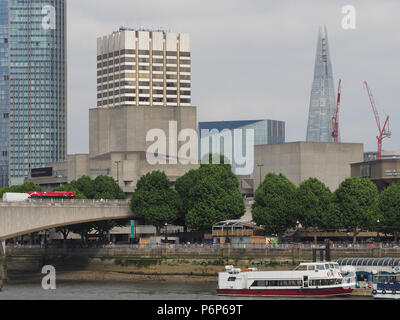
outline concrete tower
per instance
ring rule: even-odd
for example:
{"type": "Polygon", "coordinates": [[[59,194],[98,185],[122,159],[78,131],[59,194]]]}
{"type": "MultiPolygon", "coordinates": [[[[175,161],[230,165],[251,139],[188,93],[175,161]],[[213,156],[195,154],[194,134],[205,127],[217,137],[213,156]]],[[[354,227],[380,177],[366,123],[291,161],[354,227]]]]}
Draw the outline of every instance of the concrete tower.
{"type": "Polygon", "coordinates": [[[333,78],[332,66],[330,58],[327,31],[326,27],[320,27],[319,30],[315,65],[314,78],[311,94],[310,103],[309,116],[307,132],[307,142],[333,142],[332,131],[332,117],[334,116],[336,108],[335,93],[333,78]]]}

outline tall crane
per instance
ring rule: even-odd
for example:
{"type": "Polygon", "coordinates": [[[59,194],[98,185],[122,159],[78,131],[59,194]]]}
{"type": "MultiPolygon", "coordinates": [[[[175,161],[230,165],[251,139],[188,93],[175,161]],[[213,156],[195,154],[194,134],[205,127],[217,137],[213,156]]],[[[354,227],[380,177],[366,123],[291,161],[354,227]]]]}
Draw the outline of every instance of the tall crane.
{"type": "Polygon", "coordinates": [[[364,81],[364,84],[368,93],[372,108],[374,113],[379,135],[377,137],[378,142],[378,146],[377,159],[380,160],[382,156],[382,147],[383,139],[391,137],[391,133],[389,123],[389,116],[387,116],[385,121],[383,127],[381,127],[381,124],[378,111],[376,106],[374,97],[366,81],[364,81]]]}
{"type": "Polygon", "coordinates": [[[339,80],[338,91],[337,104],[335,116],[332,119],[332,136],[334,140],[335,143],[338,143],[339,138],[339,115],[341,100],[341,79],[339,80]]]}

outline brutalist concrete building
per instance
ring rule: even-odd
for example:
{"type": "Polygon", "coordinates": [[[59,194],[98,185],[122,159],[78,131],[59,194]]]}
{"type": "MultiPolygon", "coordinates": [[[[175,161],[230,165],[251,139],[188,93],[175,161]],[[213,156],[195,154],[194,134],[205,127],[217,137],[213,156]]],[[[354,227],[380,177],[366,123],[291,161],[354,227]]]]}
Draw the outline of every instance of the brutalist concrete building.
{"type": "Polygon", "coordinates": [[[320,180],[333,191],[347,178],[351,177],[351,164],[363,161],[364,153],[363,144],[355,143],[333,143],[311,142],[293,142],[291,143],[265,145],[255,146],[255,162],[254,166],[255,170],[255,190],[259,185],[261,180],[269,173],[283,174],[297,186],[305,180],[312,177],[320,180]]]}
{"type": "Polygon", "coordinates": [[[161,31],[137,30],[122,28],[120,30],[97,40],[97,107],[89,110],[89,122],[90,150],[89,154],[67,155],[67,161],[47,164],[48,170],[32,170],[29,180],[49,189],[68,183],[84,175],[94,178],[100,175],[108,175],[114,177],[127,195],[133,192],[140,177],[154,170],[163,170],[173,182],[192,168],[197,168],[197,145],[193,154],[187,154],[187,159],[196,161],[181,161],[176,151],[187,142],[178,140],[179,133],[188,130],[197,134],[197,109],[191,105],[191,59],[189,35],[172,33],[161,31]],[[158,138],[149,139],[148,134],[153,130],[160,132],[166,138],[167,146],[156,152],[158,157],[166,158],[155,165],[148,162],[148,149],[158,138]]]}

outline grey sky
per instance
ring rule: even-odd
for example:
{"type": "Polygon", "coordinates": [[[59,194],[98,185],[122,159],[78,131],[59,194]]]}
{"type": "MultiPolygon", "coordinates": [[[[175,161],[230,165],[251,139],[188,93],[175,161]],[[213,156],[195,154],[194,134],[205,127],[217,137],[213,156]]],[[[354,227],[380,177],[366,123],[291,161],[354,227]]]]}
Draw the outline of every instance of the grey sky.
{"type": "Polygon", "coordinates": [[[96,106],[96,38],[116,30],[121,26],[159,28],[190,34],[192,51],[192,104],[198,107],[198,121],[264,119],[268,118],[286,121],[287,141],[305,141],[317,38],[318,26],[323,24],[327,25],[335,83],[342,79],[341,135],[343,142],[363,142],[367,151],[376,151],[377,128],[367,94],[363,87],[363,80],[368,81],[376,100],[383,123],[385,110],[391,117],[392,138],[384,142],[383,150],[398,150],[400,138],[399,80],[400,62],[400,0],[356,0],[350,1],[314,0],[277,1],[267,0],[134,0],[68,0],[68,59],[69,153],[88,153],[88,108],[96,106]],[[357,30],[342,30],[341,23],[344,16],[341,11],[344,5],[354,5],[357,11],[357,30]]]}

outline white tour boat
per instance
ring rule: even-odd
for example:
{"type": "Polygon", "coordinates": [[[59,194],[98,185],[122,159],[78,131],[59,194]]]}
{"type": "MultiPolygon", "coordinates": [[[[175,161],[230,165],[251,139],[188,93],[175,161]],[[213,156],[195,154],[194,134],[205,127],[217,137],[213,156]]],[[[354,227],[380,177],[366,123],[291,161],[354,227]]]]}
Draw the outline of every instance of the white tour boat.
{"type": "Polygon", "coordinates": [[[355,287],[355,270],[352,266],[345,269],[340,269],[339,264],[334,262],[317,262],[315,263],[301,263],[295,270],[289,271],[258,271],[256,268],[246,269],[235,268],[234,266],[226,266],[226,272],[219,273],[219,285],[217,291],[217,295],[242,296],[293,296],[298,297],[321,296],[327,296],[350,295],[353,291],[355,287]]]}

